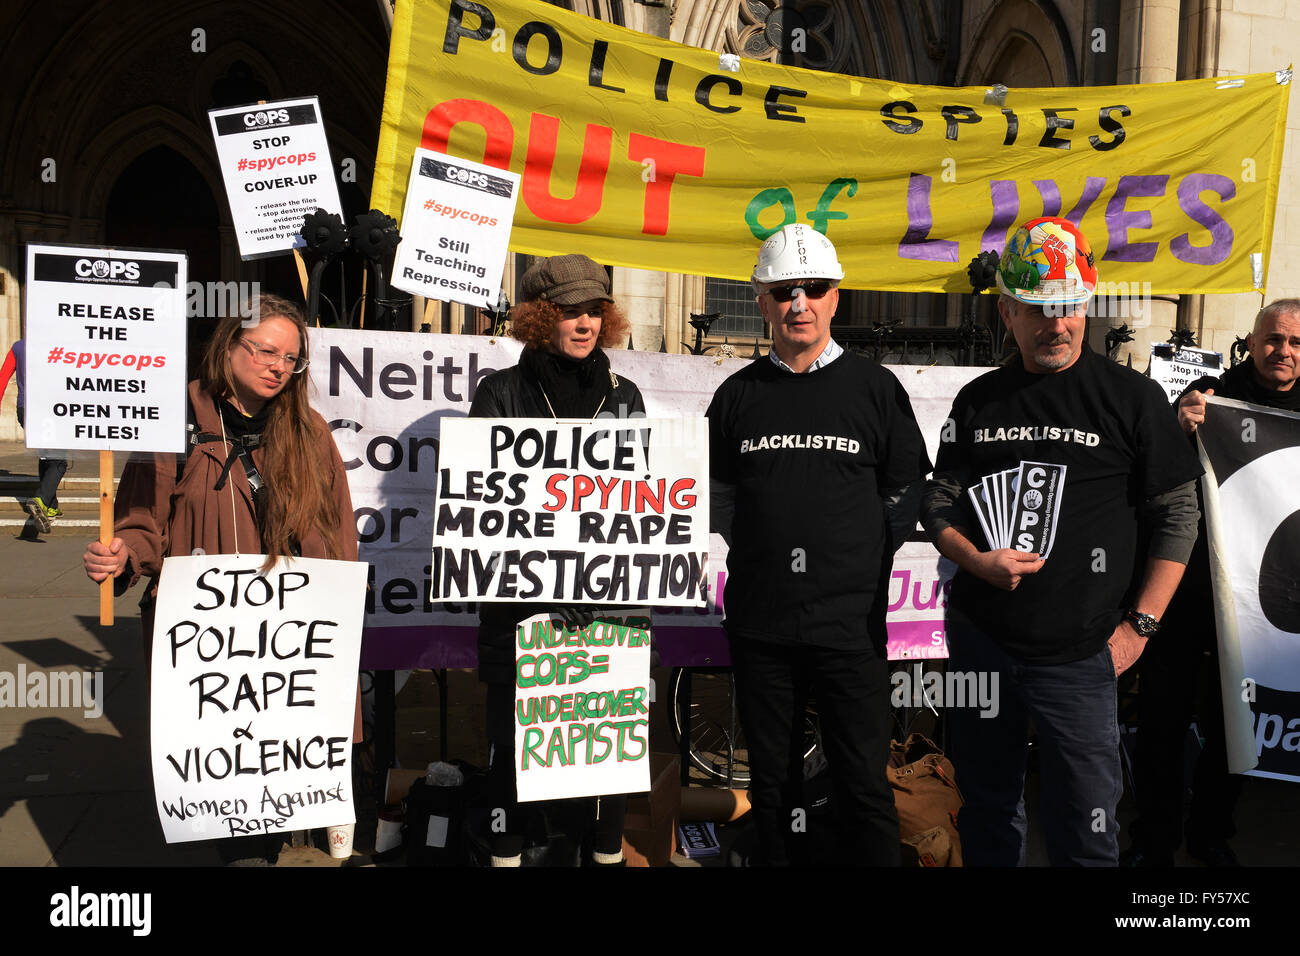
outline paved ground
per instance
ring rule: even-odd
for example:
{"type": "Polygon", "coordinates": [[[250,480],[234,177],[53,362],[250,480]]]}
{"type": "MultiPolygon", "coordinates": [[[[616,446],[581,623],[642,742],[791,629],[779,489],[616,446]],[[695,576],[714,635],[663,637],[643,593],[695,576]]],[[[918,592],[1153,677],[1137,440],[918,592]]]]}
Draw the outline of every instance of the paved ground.
{"type": "MultiPolygon", "coordinates": [[[[117,600],[115,627],[99,626],[97,592],[81,571],[80,555],[94,528],[65,528],[50,536],[32,536],[18,519],[0,529],[0,673],[17,674],[20,669],[90,669],[104,673],[106,697],[103,716],[90,717],[74,710],[0,708],[0,866],[214,865],[217,855],[205,845],[165,845],[154,811],[148,755],[147,689],[145,679],[135,593],[117,600]]],[[[1238,815],[1241,833],[1234,844],[1244,863],[1261,866],[1300,863],[1300,805],[1295,784],[1249,778],[1238,815]]],[[[438,754],[437,690],[429,674],[416,674],[406,683],[398,697],[398,755],[404,766],[421,767],[438,754]]],[[[482,765],[486,756],[481,736],[481,687],[471,672],[450,674],[451,716],[447,730],[451,755],[482,765]]],[[[0,492],[12,507],[34,481],[35,458],[18,445],[0,443],[0,492]]],[[[356,865],[367,862],[360,854],[373,846],[374,803],[359,801],[356,865]]],[[[338,866],[319,850],[304,846],[282,854],[280,866],[338,866]]],[[[656,727],[653,750],[671,750],[663,728],[656,727]]],[[[1031,846],[1031,862],[1046,862],[1040,843],[1031,846]]],[[[92,477],[84,463],[71,472],[70,477],[92,477]]],[[[1121,811],[1122,825],[1132,816],[1127,800],[1121,811]]],[[[724,834],[727,845],[736,838],[734,826],[724,834]]]]}

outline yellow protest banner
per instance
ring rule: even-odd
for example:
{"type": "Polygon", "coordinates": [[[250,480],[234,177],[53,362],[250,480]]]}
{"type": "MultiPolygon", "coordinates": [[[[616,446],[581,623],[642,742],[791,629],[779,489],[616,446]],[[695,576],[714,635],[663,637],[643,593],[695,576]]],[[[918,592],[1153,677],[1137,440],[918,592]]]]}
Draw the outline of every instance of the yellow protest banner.
{"type": "Polygon", "coordinates": [[[1238,292],[1263,289],[1283,150],[1289,72],[1134,86],[1001,90],[911,86],[741,60],[733,72],[715,53],[664,41],[542,4],[513,0],[407,0],[396,7],[372,204],[399,217],[413,153],[417,145],[522,174],[510,248],[532,254],[583,253],[608,264],[744,279],[750,275],[759,241],[787,222],[810,222],[835,242],[852,289],[969,292],[965,266],[979,251],[1002,248],[1015,224],[1038,215],[1062,215],[1077,223],[1091,242],[1104,283],[1141,283],[1149,293],[1238,292]]]}

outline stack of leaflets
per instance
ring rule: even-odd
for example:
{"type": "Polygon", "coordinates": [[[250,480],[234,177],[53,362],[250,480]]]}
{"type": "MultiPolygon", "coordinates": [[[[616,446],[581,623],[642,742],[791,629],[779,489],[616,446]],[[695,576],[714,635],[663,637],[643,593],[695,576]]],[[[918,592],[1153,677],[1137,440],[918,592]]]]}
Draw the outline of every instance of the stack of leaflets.
{"type": "Polygon", "coordinates": [[[1021,461],[1018,467],[984,476],[981,482],[967,490],[991,550],[1011,548],[1028,553],[1036,553],[1045,561],[1053,545],[1059,515],[1067,466],[1039,462],[1021,461]]]}

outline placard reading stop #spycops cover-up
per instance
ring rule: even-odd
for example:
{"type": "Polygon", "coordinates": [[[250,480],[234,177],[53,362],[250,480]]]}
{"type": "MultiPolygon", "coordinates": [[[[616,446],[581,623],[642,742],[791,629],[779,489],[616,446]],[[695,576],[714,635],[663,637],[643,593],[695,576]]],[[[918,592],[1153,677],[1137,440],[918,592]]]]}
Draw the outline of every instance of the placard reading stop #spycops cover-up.
{"type": "Polygon", "coordinates": [[[403,239],[396,252],[391,285],[413,294],[491,308],[498,301],[519,184],[517,174],[423,149],[415,150],[401,226],[403,239]]]}
{"type": "Polygon", "coordinates": [[[168,843],[307,829],[353,822],[351,751],[366,574],[364,563],[308,559],[280,559],[265,572],[263,555],[200,555],[165,559],[158,593],[151,670],[151,751],[157,811],[168,843]]]}
{"type": "Polygon", "coordinates": [[[176,453],[184,448],[187,257],[181,252],[34,244],[27,246],[26,331],[27,354],[26,443],[33,449],[89,449],[176,453]]]}
{"type": "Polygon", "coordinates": [[[1170,401],[1175,402],[1191,382],[1206,377],[1219,377],[1222,373],[1223,355],[1213,350],[1188,347],[1177,348],[1169,343],[1152,344],[1149,376],[1161,385],[1170,401]]]}
{"type": "Polygon", "coordinates": [[[650,609],[642,606],[619,614],[605,614],[586,628],[566,628],[564,623],[541,614],[520,623],[516,629],[515,773],[519,801],[643,792],[649,789],[649,674],[651,631],[650,609]]]}
{"type": "Polygon", "coordinates": [[[703,417],[672,419],[598,419],[593,422],[553,422],[525,419],[450,419],[442,421],[432,562],[433,601],[541,602],[702,607],[706,602],[709,548],[708,425],[703,417]]]}
{"type": "Polygon", "coordinates": [[[318,208],[343,215],[318,100],[315,96],[208,111],[216,149],[236,230],[241,256],[245,260],[289,252],[306,244],[299,233],[305,216],[318,208]]]}

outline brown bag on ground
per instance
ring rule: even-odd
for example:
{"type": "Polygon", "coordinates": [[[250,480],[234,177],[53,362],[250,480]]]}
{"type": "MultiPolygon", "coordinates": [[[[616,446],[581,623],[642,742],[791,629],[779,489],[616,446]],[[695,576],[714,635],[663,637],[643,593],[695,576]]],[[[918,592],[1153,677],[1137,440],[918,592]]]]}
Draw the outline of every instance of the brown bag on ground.
{"type": "Polygon", "coordinates": [[[956,785],[953,764],[932,741],[920,734],[911,734],[905,743],[892,741],[887,777],[893,791],[900,827],[902,862],[904,866],[956,867],[962,865],[960,841],[955,820],[964,801],[956,785]]]}

